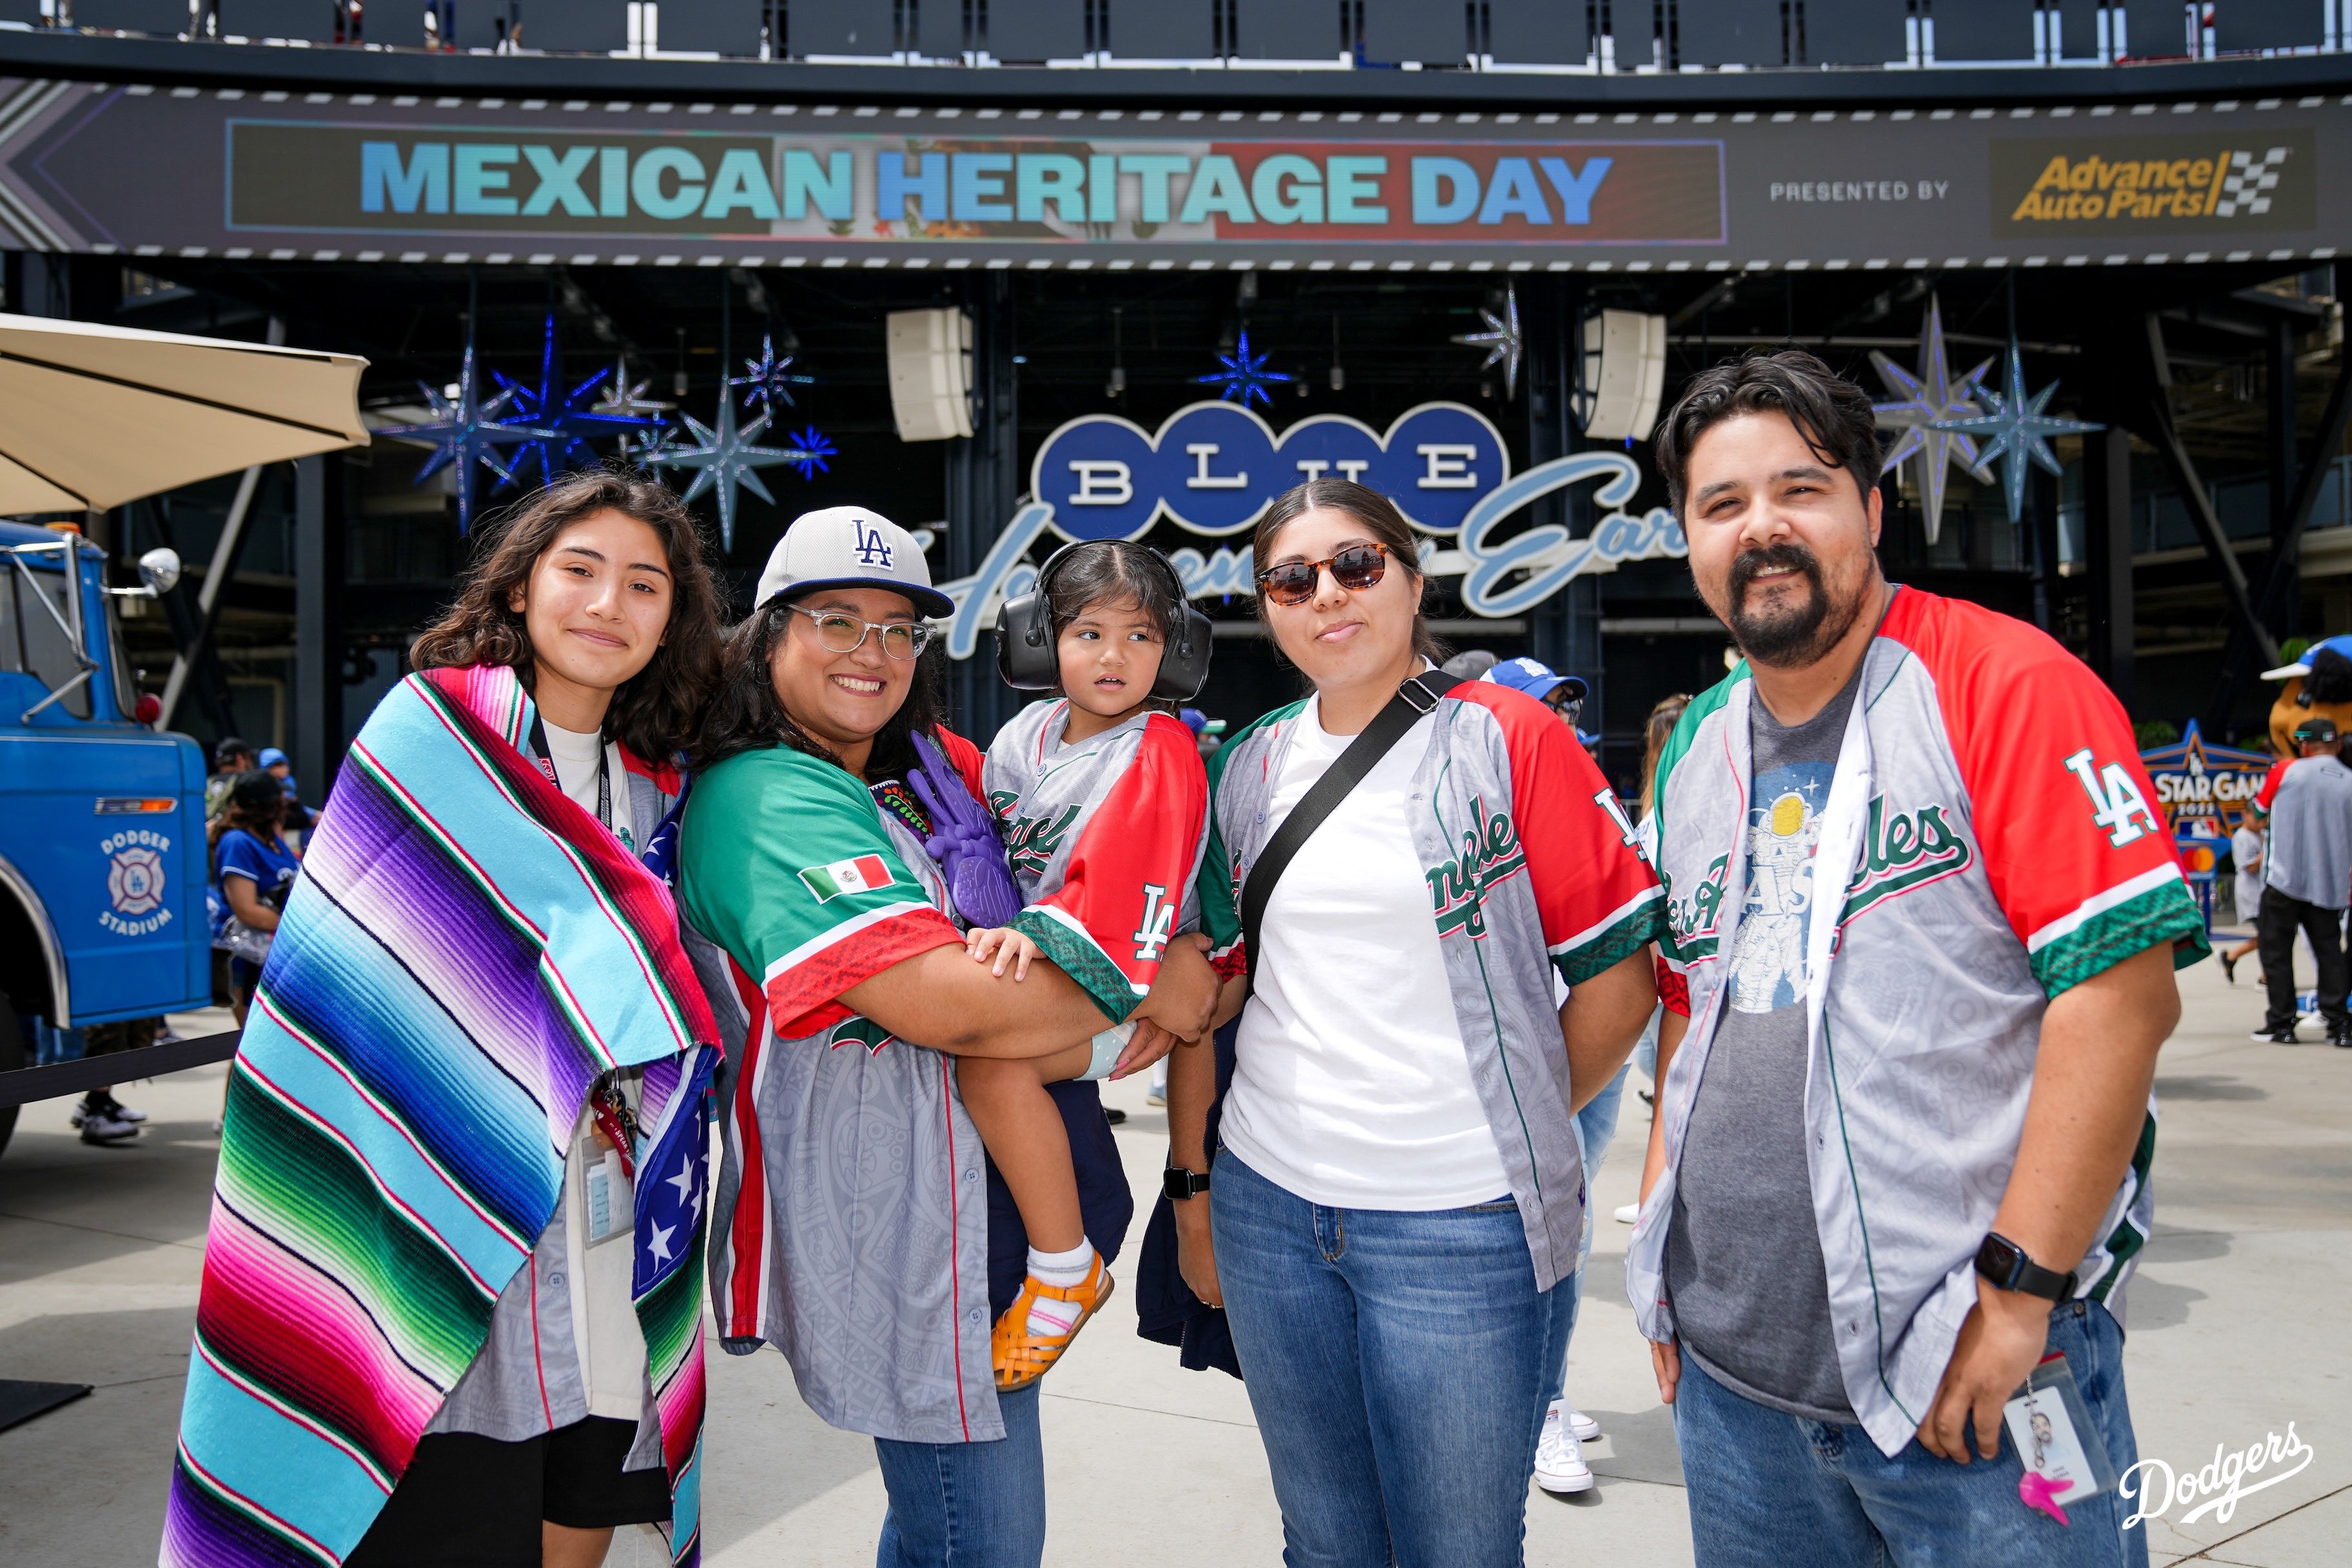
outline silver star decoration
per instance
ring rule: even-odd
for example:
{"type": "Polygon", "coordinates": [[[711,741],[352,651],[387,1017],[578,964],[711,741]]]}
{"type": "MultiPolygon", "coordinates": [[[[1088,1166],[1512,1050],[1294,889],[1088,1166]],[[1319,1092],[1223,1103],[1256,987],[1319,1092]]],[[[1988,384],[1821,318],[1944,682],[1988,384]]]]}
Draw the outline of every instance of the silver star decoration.
{"type": "Polygon", "coordinates": [[[630,382],[625,358],[618,358],[606,382],[603,397],[593,405],[593,413],[609,417],[656,416],[673,410],[675,404],[649,399],[645,395],[650,384],[650,379],[630,382]]]}
{"type": "MultiPolygon", "coordinates": [[[[782,464],[802,466],[805,476],[809,465],[822,459],[807,447],[772,447],[757,444],[770,424],[770,415],[762,414],[747,425],[739,426],[732,393],[722,385],[715,429],[687,415],[681,416],[696,440],[692,447],[657,447],[652,454],[640,454],[639,461],[644,468],[688,469],[696,475],[684,499],[690,502],[709,489],[716,492],[723,547],[731,549],[739,489],[747,489],[772,506],[775,500],[756,470],[782,464]]],[[[824,456],[833,455],[828,443],[824,456]]]]}
{"type": "Polygon", "coordinates": [[[744,402],[747,411],[756,405],[764,413],[774,414],[780,405],[793,406],[793,385],[814,385],[815,377],[790,371],[795,356],[789,353],[779,359],[775,353],[771,334],[763,334],[761,357],[744,361],[745,375],[728,379],[727,385],[744,387],[744,402]]]}
{"type": "Polygon", "coordinates": [[[1507,285],[1504,310],[1501,316],[1482,307],[1479,312],[1486,329],[1483,331],[1455,335],[1451,341],[1460,345],[1486,348],[1489,352],[1480,369],[1489,369],[1500,363],[1506,371],[1506,400],[1516,396],[1516,383],[1523,356],[1524,347],[1514,285],[1507,285]]]}
{"type": "Polygon", "coordinates": [[[1938,540],[1948,465],[1957,466],[1977,480],[1990,483],[1972,436],[1944,422],[1969,419],[1985,412],[1972,395],[1979,390],[1979,380],[1994,362],[1990,356],[1957,382],[1950,376],[1938,302],[1932,295],[1921,342],[1920,365],[1916,374],[1897,365],[1882,352],[1874,350],[1870,358],[1895,400],[1873,404],[1879,427],[1904,431],[1884,459],[1881,473],[1893,472],[1903,460],[1916,455],[1926,536],[1930,545],[1938,540]]]}
{"type": "Polygon", "coordinates": [[[2002,482],[2009,517],[2013,523],[2021,519],[2029,464],[2038,465],[2053,475],[2063,475],[2063,467],[2046,443],[2052,436],[2096,432],[2104,426],[2043,413],[2060,384],[2053,382],[2031,396],[2027,395],[2021,352],[2013,341],[2008,350],[2004,392],[1979,389],[1990,411],[1979,416],[1939,422],[1933,428],[1990,437],[1983,448],[1979,462],[1988,464],[1998,458],[2002,464],[2002,482]]]}
{"type": "Polygon", "coordinates": [[[420,484],[445,467],[455,466],[455,491],[461,535],[468,531],[476,497],[476,464],[488,468],[503,485],[515,482],[515,470],[499,455],[498,447],[527,442],[561,441],[565,432],[524,419],[502,420],[498,416],[510,403],[511,392],[502,392],[485,401],[481,395],[470,318],[454,401],[434,387],[419,383],[432,417],[425,423],[383,427],[377,435],[427,442],[435,450],[415,476],[420,484]]]}

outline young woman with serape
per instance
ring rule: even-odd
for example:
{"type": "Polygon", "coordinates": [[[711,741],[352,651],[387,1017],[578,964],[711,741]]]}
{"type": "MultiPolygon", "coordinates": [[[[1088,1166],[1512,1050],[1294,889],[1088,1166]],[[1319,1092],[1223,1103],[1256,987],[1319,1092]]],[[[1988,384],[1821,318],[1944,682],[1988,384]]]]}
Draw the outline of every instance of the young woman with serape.
{"type": "Polygon", "coordinates": [[[1599,772],[1559,717],[1520,691],[1440,674],[1420,612],[1423,584],[1412,531],[1386,496],[1344,479],[1322,479],[1276,498],[1253,541],[1262,616],[1315,691],[1235,734],[1210,763],[1213,835],[1199,884],[1203,923],[1233,980],[1219,1014],[1242,1018],[1215,1150],[1202,1147],[1213,1068],[1205,1052],[1180,1052],[1169,1083],[1172,1163],[1211,1179],[1174,1205],[1183,1278],[1202,1301],[1223,1306],[1272,1469],[1290,1562],[1501,1568],[1521,1562],[1527,1487],[1547,1405],[1556,1394],[1587,1195],[1573,1118],[1623,1063],[1654,1000],[1647,945],[1662,926],[1662,894],[1599,772]],[[1395,702],[1412,722],[1280,868],[1250,944],[1239,912],[1268,847],[1353,742],[1395,702]]]}
{"type": "Polygon", "coordinates": [[[599,471],[562,479],[526,502],[491,544],[449,614],[414,647],[415,673],[381,703],[354,742],[273,938],[236,1062],[162,1563],[593,1568],[618,1525],[667,1522],[677,1561],[698,1560],[697,1491],[702,1390],[699,1304],[707,1086],[719,1037],[665,880],[677,749],[714,664],[719,596],[691,518],[658,484],[599,471]]]}
{"type": "MultiPolygon", "coordinates": [[[[1036,962],[1024,981],[969,959],[960,931],[975,919],[1001,926],[1021,907],[981,790],[979,752],[940,724],[943,658],[922,617],[951,614],[909,533],[864,508],[835,508],[798,519],[770,557],[751,617],[733,632],[697,754],[701,777],[684,820],[680,894],[688,916],[728,951],[751,1019],[730,1065],[713,1246],[713,1300],[726,1348],[747,1353],[766,1342],[785,1352],[805,1401],[829,1424],[874,1435],[888,1500],[878,1561],[888,1565],[1034,1568],[1044,1551],[1045,1500],[1035,1384],[999,1395],[992,1371],[992,1325],[1020,1291],[1029,1248],[1017,1209],[992,1173],[954,1084],[956,1058],[1042,1057],[1085,1044],[1106,1025],[1097,1000],[1053,963],[1036,962]]],[[[1132,1206],[1094,1083],[1052,1085],[1071,1148],[1087,1239],[1107,1259],[1116,1258],[1132,1206]]],[[[1217,984],[1197,939],[1176,939],[1138,1005],[1139,1068],[1205,1026],[1217,984]]]]}

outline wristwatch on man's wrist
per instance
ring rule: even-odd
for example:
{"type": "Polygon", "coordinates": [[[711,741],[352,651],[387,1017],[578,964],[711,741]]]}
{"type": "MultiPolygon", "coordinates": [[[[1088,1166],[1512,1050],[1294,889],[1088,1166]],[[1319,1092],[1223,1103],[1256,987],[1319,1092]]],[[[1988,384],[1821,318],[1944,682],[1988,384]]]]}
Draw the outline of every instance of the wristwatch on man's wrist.
{"type": "Polygon", "coordinates": [[[2072,1298],[2076,1281],[2074,1272],[2062,1273],[2035,1264],[2021,1246],[1996,1232],[1989,1232],[1975,1258],[1976,1269],[1998,1289],[2046,1298],[2057,1302],[2072,1298]]]}
{"type": "Polygon", "coordinates": [[[1162,1194],[1173,1202],[1183,1202],[1209,1191],[1211,1178],[1207,1173],[1198,1173],[1171,1165],[1163,1171],[1162,1194]]]}

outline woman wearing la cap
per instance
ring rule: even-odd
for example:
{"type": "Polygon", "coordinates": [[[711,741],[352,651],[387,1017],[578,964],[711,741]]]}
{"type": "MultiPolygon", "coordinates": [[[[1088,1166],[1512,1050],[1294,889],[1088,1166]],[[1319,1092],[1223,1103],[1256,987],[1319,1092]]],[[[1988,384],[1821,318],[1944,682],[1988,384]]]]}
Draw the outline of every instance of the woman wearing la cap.
{"type": "MultiPolygon", "coordinates": [[[[1205,1097],[1190,1070],[1171,1075],[1177,1165],[1212,1177],[1207,1193],[1175,1204],[1185,1278],[1207,1301],[1222,1299],[1268,1457],[1292,1563],[1506,1568],[1521,1561],[1528,1474],[1547,1404],[1555,1393],[1585,1198],[1572,1117],[1622,1063],[1652,1006],[1646,947],[1661,924],[1662,897],[1598,773],[1566,727],[1542,704],[1492,682],[1457,683],[1432,668],[1413,536],[1386,497],[1344,479],[1310,480],[1277,499],[1256,526],[1260,610],[1280,649],[1314,685],[1307,698],[1234,735],[1210,764],[1214,837],[1201,877],[1203,921],[1221,964],[1255,984],[1242,1013],[1213,1168],[1200,1147],[1205,1097]],[[1311,822],[1355,737],[1396,738],[1283,863],[1292,816],[1311,822]],[[1574,988],[1564,1005],[1554,1004],[1555,975],[1574,988]]],[[[1244,981],[1229,983],[1220,1016],[1244,1007],[1244,981]]]]}
{"type": "MultiPolygon", "coordinates": [[[[750,1016],[726,1092],[712,1251],[713,1300],[728,1350],[773,1343],[790,1359],[803,1398],[829,1424],[874,1435],[889,1501],[879,1553],[882,1564],[1028,1568],[1042,1558],[1045,1516],[1035,1385],[1000,1396],[992,1373],[992,1326],[1023,1280],[1028,1242],[954,1090],[953,1057],[1039,1058],[1088,1040],[1104,1026],[1097,1004],[1058,969],[1040,962],[1023,982],[965,956],[961,926],[1006,921],[1021,906],[979,791],[980,753],[940,725],[943,658],[923,617],[951,614],[910,534],[864,508],[834,508],[799,518],[771,554],[751,617],[733,632],[695,757],[700,778],[683,823],[681,899],[692,920],[728,952],[750,1016]]],[[[1116,1257],[1132,1206],[1093,1084],[1055,1085],[1072,1145],[1087,1239],[1106,1259],[1116,1257]]],[[[1172,947],[1135,1018],[1162,1031],[1146,1062],[1205,1027],[1217,985],[1197,939],[1172,947]]]]}

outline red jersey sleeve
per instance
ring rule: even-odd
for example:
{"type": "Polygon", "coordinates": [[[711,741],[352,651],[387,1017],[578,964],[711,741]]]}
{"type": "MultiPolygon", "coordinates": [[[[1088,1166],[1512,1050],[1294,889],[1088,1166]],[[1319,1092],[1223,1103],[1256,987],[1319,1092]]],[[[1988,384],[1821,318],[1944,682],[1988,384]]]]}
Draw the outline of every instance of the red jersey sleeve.
{"type": "MultiPolygon", "coordinates": [[[[1637,831],[1590,757],[1566,724],[1544,705],[1515,690],[1488,682],[1456,687],[1455,699],[1489,710],[1501,731],[1511,776],[1510,826],[1530,876],[1549,956],[1571,988],[1614,965],[1663,933],[1664,907],[1658,880],[1639,850],[1637,831]]],[[[1500,837],[1491,821],[1485,833],[1489,854],[1500,837]]]]}
{"type": "Polygon", "coordinates": [[[1123,1021],[1150,990],[1168,946],[1179,933],[1181,913],[1201,855],[1207,809],[1207,776],[1191,731],[1174,718],[1154,713],[1142,731],[1135,755],[1081,826],[1059,889],[1023,911],[1013,924],[1084,988],[1110,1020],[1123,1021]]]}
{"type": "Polygon", "coordinates": [[[2127,715],[2102,682],[2057,642],[2031,626],[1979,606],[1906,591],[1899,594],[1883,631],[1918,653],[1936,682],[1938,702],[1969,797],[1969,816],[1994,897],[2027,951],[2037,978],[2052,996],[2158,942],[2174,944],[2177,965],[2193,962],[2207,951],[2201,916],[2182,877],[2172,838],[2140,758],[2127,715]]]}
{"type": "Polygon", "coordinates": [[[2266,816],[2271,811],[2278,788],[2286,770],[2296,758],[2282,757],[2272,763],[2253,800],[2255,809],[2266,816]]]}

